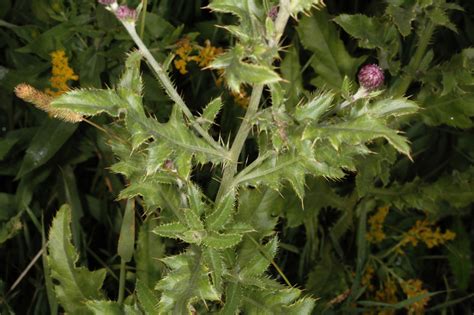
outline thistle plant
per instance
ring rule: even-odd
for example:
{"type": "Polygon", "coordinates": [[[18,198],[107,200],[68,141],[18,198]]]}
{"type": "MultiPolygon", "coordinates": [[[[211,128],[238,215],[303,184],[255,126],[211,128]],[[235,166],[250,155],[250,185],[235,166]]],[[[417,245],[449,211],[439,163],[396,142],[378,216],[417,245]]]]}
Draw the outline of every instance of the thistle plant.
{"type": "MultiPolygon", "coordinates": [[[[419,106],[404,97],[408,79],[402,79],[390,93],[384,90],[384,70],[390,71],[389,61],[380,52],[380,63],[362,66],[357,76],[360,88],[355,89],[355,76],[341,75],[312,94],[300,96],[296,105],[289,102],[289,88],[283,80],[276,61],[285,57],[284,31],[290,19],[299,19],[303,13],[315,12],[325,6],[323,0],[304,0],[256,1],[213,0],[207,8],[215,12],[236,15],[239,24],[223,26],[235,39],[235,44],[214,59],[208,66],[221,72],[229,89],[238,93],[243,85],[251,89],[250,101],[237,131],[229,143],[209,132],[224,104],[220,98],[212,99],[199,115],[193,113],[183,99],[166,68],[155,59],[136,31],[136,23],[141,7],[134,9],[109,1],[100,0],[102,4],[118,18],[138,48],[130,52],[125,63],[125,71],[115,87],[107,89],[80,89],[70,91],[54,99],[37,100],[36,94],[18,95],[60,118],[72,122],[79,122],[104,112],[115,119],[113,123],[103,127],[118,161],[110,168],[114,172],[123,175],[129,184],[117,197],[126,204],[117,252],[121,259],[118,297],[116,301],[108,301],[101,291],[106,270],[91,271],[75,266],[77,255],[70,241],[70,209],[64,205],[57,214],[50,231],[49,262],[52,278],[56,280],[55,291],[61,305],[69,313],[107,313],[186,314],[190,313],[255,314],[310,314],[316,302],[315,298],[294,287],[278,266],[279,236],[274,232],[279,218],[272,215],[272,194],[267,192],[291,189],[305,207],[306,179],[341,180],[350,172],[357,172],[362,158],[370,156],[381,147],[396,151],[410,159],[410,147],[407,139],[396,128],[399,117],[415,113],[419,106]],[[142,231],[144,226],[152,227],[152,232],[162,238],[177,240],[183,250],[178,254],[157,258],[157,264],[164,264],[167,272],[156,284],[138,275],[133,295],[125,298],[125,282],[127,266],[131,266],[133,258],[139,263],[135,246],[135,229],[142,231]],[[143,83],[140,73],[142,59],[146,62],[174,105],[168,122],[160,122],[145,110],[143,102],[143,83]],[[207,195],[193,177],[204,164],[220,170],[219,189],[215,195],[207,195]],[[242,150],[250,137],[258,144],[258,155],[253,159],[242,150]],[[137,213],[142,215],[144,222],[140,226],[134,221],[137,213]]],[[[363,201],[359,209],[360,225],[364,226],[370,202],[363,201]]],[[[332,75],[315,65],[320,79],[332,75]]],[[[351,17],[341,16],[335,21],[343,26],[351,17]]],[[[301,21],[299,32],[313,22],[301,21]]],[[[354,61],[351,67],[357,70],[362,62],[354,61]]],[[[28,91],[26,86],[19,86],[17,92],[28,91]]],[[[360,275],[363,268],[362,261],[357,267],[360,275]]],[[[303,39],[303,44],[311,48],[311,44],[303,39]]]]}

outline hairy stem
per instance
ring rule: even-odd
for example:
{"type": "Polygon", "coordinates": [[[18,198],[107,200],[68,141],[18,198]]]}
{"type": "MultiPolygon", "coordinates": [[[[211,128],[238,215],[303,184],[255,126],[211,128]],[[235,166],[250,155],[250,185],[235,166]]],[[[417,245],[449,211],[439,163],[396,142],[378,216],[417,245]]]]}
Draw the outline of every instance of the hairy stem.
{"type": "Polygon", "coordinates": [[[152,55],[137,33],[135,28],[135,24],[126,21],[122,23],[135,43],[162,84],[167,94],[181,110],[186,117],[198,133],[212,146],[219,150],[224,149],[198,124],[194,124],[195,118],[173,85],[165,70],[161,66],[152,55]]]}
{"type": "MultiPolygon", "coordinates": [[[[230,163],[224,167],[224,170],[222,179],[216,199],[218,201],[229,192],[232,188],[233,177],[237,171],[237,166],[240,154],[250,131],[252,127],[251,121],[257,112],[264,86],[265,85],[258,84],[253,87],[249,105],[247,111],[234,140],[230,152],[230,163]]],[[[289,15],[290,0],[280,0],[279,12],[275,22],[276,36],[268,43],[271,48],[277,47],[289,18],[290,14],[289,15]]]]}

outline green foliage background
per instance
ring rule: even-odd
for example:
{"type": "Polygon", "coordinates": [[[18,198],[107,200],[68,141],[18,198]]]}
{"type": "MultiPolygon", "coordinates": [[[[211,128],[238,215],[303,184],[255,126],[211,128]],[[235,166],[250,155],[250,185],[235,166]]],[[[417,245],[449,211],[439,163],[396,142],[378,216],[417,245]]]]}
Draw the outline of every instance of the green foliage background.
{"type": "MultiPolygon", "coordinates": [[[[221,218],[208,213],[219,187],[222,168],[214,166],[227,158],[183,131],[186,124],[145,64],[135,73],[141,58],[131,53],[134,43],[117,20],[94,1],[29,0],[0,2],[0,261],[0,311],[5,314],[88,313],[156,313],[158,299],[179,305],[178,313],[186,313],[188,301],[162,292],[179,292],[196,273],[194,291],[186,293],[199,313],[212,312],[262,314],[255,304],[264,305],[266,312],[346,314],[383,307],[402,309],[411,302],[405,300],[394,306],[380,305],[367,297],[361,281],[368,264],[376,265],[379,282],[392,272],[405,279],[419,278],[431,295],[426,309],[447,314],[471,314],[474,283],[472,269],[474,177],[474,136],[472,132],[474,111],[474,5],[469,1],[392,0],[388,1],[326,1],[326,10],[313,10],[288,24],[282,43],[286,46],[275,65],[282,78],[286,113],[264,110],[254,118],[257,130],[246,143],[242,154],[250,164],[269,151],[259,170],[240,173],[236,180],[242,188],[236,196],[223,197],[221,218]],[[13,88],[24,81],[42,90],[49,86],[51,51],[65,49],[72,67],[80,77],[77,88],[137,87],[123,76],[124,72],[143,79],[143,103],[147,115],[158,118],[155,126],[134,125],[134,116],[128,112],[128,129],[115,122],[106,130],[132,139],[131,144],[110,141],[107,134],[84,123],[74,125],[53,119],[13,96],[13,88]],[[397,241],[395,237],[375,246],[366,241],[367,220],[378,208],[389,204],[391,210],[385,228],[394,235],[407,230],[425,216],[457,234],[455,240],[432,250],[422,245],[406,248],[405,255],[385,255],[397,241]],[[158,156],[168,148],[150,142],[147,155],[131,154],[146,141],[141,130],[161,130],[159,136],[179,137],[172,145],[179,176],[192,178],[197,185],[189,185],[185,194],[200,212],[183,217],[164,211],[158,215],[155,208],[172,208],[181,196],[165,184],[172,179],[165,173],[155,173],[167,156],[158,156]],[[370,105],[359,103],[341,117],[328,114],[333,105],[355,91],[357,71],[363,63],[379,63],[386,71],[385,94],[370,105]],[[299,126],[306,126],[303,138],[321,138],[317,159],[331,162],[315,167],[319,177],[305,176],[308,166],[297,163],[306,150],[294,140],[295,152],[284,151],[285,141],[292,141],[300,135],[299,126]],[[208,230],[203,242],[209,250],[184,253],[188,243],[196,243],[196,235],[187,232],[208,230]],[[194,158],[202,162],[198,168],[191,168],[189,157],[178,149],[179,143],[201,148],[194,158]],[[232,227],[220,228],[229,222],[234,204],[238,204],[232,227]],[[363,131],[359,134],[339,132],[356,126],[363,131]],[[124,306],[111,301],[120,300],[121,288],[125,288],[124,306]],[[288,134],[283,136],[277,122],[286,124],[288,134]],[[408,142],[390,128],[401,129],[408,142]],[[240,257],[228,250],[238,245],[240,257]],[[276,162],[284,172],[272,173],[276,162]],[[240,268],[224,270],[233,263],[240,268]],[[284,287],[286,280],[295,287],[284,287]]],[[[187,34],[202,43],[208,38],[215,46],[235,47],[236,37],[214,25],[236,25],[237,17],[201,8],[210,3],[196,0],[148,1],[146,17],[136,27],[157,60],[165,63],[178,40],[187,34]]],[[[236,105],[228,89],[216,86],[213,72],[192,68],[184,77],[170,65],[169,69],[179,91],[195,116],[200,114],[209,102],[207,122],[215,119],[216,125],[203,124],[214,138],[233,139],[246,110],[236,105]],[[223,102],[210,102],[222,95],[223,102]]],[[[279,99],[273,90],[263,92],[263,107],[279,99]]],[[[235,75],[226,77],[231,88],[251,78],[235,75]]],[[[91,118],[96,124],[105,125],[114,121],[104,114],[91,118]]],[[[88,99],[79,91],[62,101],[71,106],[77,98],[88,99]]],[[[244,60],[238,49],[229,50],[227,57],[244,60]]],[[[118,116],[120,107],[105,110],[112,116],[118,116]]],[[[220,65],[229,68],[228,58],[220,58],[220,65]]],[[[277,1],[260,1],[267,9],[277,1]]],[[[213,6],[218,9],[228,1],[215,1],[213,6]]],[[[99,91],[95,99],[110,97],[99,91]]],[[[254,45],[241,37],[239,43],[254,45]]],[[[264,82],[274,82],[269,73],[264,82]]]]}

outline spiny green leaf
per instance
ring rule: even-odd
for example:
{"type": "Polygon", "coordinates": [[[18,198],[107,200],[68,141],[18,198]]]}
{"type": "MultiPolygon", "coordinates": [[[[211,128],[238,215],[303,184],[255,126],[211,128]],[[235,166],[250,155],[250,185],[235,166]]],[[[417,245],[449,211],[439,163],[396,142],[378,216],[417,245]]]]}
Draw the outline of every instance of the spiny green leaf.
{"type": "Polygon", "coordinates": [[[153,233],[154,233],[163,237],[174,238],[179,238],[179,235],[189,230],[188,229],[184,224],[177,222],[173,222],[175,223],[171,223],[163,224],[158,226],[153,229],[153,233]]]}
{"type": "Polygon", "coordinates": [[[446,12],[447,11],[442,8],[438,7],[434,7],[433,9],[429,10],[428,16],[432,22],[436,25],[444,26],[445,27],[453,31],[453,32],[457,32],[457,30],[456,25],[451,22],[446,12]]]}
{"type": "Polygon", "coordinates": [[[78,259],[78,255],[71,243],[71,231],[70,227],[71,217],[71,210],[68,205],[63,205],[57,213],[54,219],[49,233],[48,256],[48,260],[51,270],[51,275],[58,283],[55,287],[56,294],[63,308],[68,312],[72,314],[90,314],[84,303],[86,300],[101,299],[102,297],[100,290],[106,274],[105,270],[90,271],[86,268],[82,267],[74,267],[78,259]]]}
{"type": "Polygon", "coordinates": [[[222,100],[220,97],[214,99],[206,105],[201,116],[197,120],[203,127],[206,131],[207,130],[211,127],[223,105],[222,100]]]}
{"type": "Polygon", "coordinates": [[[370,49],[379,48],[398,47],[398,38],[395,29],[391,26],[387,27],[386,25],[375,18],[360,14],[350,15],[346,14],[342,14],[333,19],[334,21],[344,29],[348,33],[359,40],[359,47],[370,49]]]}
{"type": "Polygon", "coordinates": [[[129,305],[122,305],[114,301],[98,300],[90,300],[85,303],[88,308],[93,314],[98,315],[141,315],[142,313],[137,309],[129,305]]]}
{"type": "Polygon", "coordinates": [[[152,142],[148,147],[148,155],[146,165],[146,175],[148,176],[157,172],[157,170],[161,168],[166,159],[171,155],[173,151],[166,142],[152,142]]]}
{"type": "Polygon", "coordinates": [[[229,88],[235,92],[239,92],[240,88],[243,83],[256,84],[269,84],[277,82],[280,80],[279,75],[269,67],[264,65],[253,64],[241,61],[245,56],[243,46],[237,45],[225,53],[218,56],[209,66],[214,69],[223,69],[225,78],[229,88]]]}
{"type": "Polygon", "coordinates": [[[210,232],[203,240],[203,244],[208,247],[215,249],[224,249],[233,247],[240,243],[242,236],[241,234],[223,234],[210,232]]]}
{"type": "Polygon", "coordinates": [[[474,107],[471,105],[474,100],[474,95],[470,94],[461,95],[451,94],[445,96],[441,96],[433,94],[426,94],[426,96],[419,100],[420,103],[423,109],[420,113],[425,123],[429,125],[436,126],[443,124],[446,124],[450,126],[467,129],[473,126],[472,117],[474,117],[474,107]]]}
{"type": "Polygon", "coordinates": [[[223,148],[217,149],[209,144],[204,140],[193,133],[185,122],[179,109],[175,105],[172,115],[167,123],[160,123],[153,119],[148,119],[146,123],[147,127],[146,128],[150,135],[154,137],[156,141],[160,142],[164,141],[168,144],[169,148],[173,148],[177,155],[180,153],[185,153],[187,157],[186,160],[190,161],[189,154],[193,154],[198,162],[203,164],[208,162],[219,163],[226,162],[228,158],[227,150],[223,148]]]}
{"type": "Polygon", "coordinates": [[[157,259],[164,257],[165,251],[165,240],[151,231],[158,225],[157,221],[153,218],[149,217],[140,225],[138,236],[136,249],[134,255],[134,260],[136,263],[136,275],[138,280],[137,287],[140,285],[147,286],[150,290],[162,276],[162,265],[156,263],[157,259]]]}
{"type": "Polygon", "coordinates": [[[186,224],[190,229],[195,230],[204,230],[204,225],[201,220],[200,218],[193,210],[189,209],[185,209],[183,212],[186,220],[186,224]]]}
{"type": "Polygon", "coordinates": [[[158,314],[158,310],[159,300],[154,291],[152,290],[140,280],[137,280],[136,287],[136,291],[138,299],[140,303],[141,308],[144,310],[145,314],[158,314]]]}
{"type": "Polygon", "coordinates": [[[245,170],[238,175],[235,180],[235,186],[252,186],[265,185],[275,190],[279,190],[284,180],[289,182],[301,200],[304,195],[304,187],[306,168],[303,161],[304,158],[295,152],[289,152],[281,154],[276,154],[276,152],[268,155],[270,156],[260,165],[247,172],[245,170]]]}
{"type": "Polygon", "coordinates": [[[405,98],[399,98],[397,99],[384,99],[377,101],[373,104],[368,104],[361,109],[362,110],[357,110],[356,115],[357,116],[367,115],[368,114],[374,117],[380,117],[378,118],[394,116],[395,117],[416,113],[419,108],[416,103],[405,98]]]}
{"type": "Polygon", "coordinates": [[[245,314],[263,314],[267,315],[276,314],[310,314],[314,306],[314,300],[309,298],[305,298],[295,301],[300,296],[301,291],[297,289],[291,288],[290,289],[276,290],[248,290],[244,291],[244,296],[243,300],[248,302],[242,304],[242,308],[245,314]]]}
{"type": "Polygon", "coordinates": [[[288,306],[283,307],[285,308],[283,309],[287,311],[287,314],[295,314],[308,315],[312,314],[316,301],[312,298],[308,297],[306,297],[296,301],[296,302],[288,306]]]}
{"type": "Polygon", "coordinates": [[[143,86],[142,79],[140,73],[140,63],[142,58],[142,54],[139,50],[135,50],[128,54],[125,64],[125,70],[120,79],[118,84],[118,88],[124,89],[126,90],[130,90],[137,95],[142,95],[143,86]]]}
{"type": "Polygon", "coordinates": [[[210,247],[204,247],[203,252],[203,262],[210,271],[210,274],[212,282],[217,291],[221,293],[223,288],[223,281],[222,277],[224,273],[225,267],[223,258],[221,253],[217,250],[210,247]]]}
{"type": "Polygon", "coordinates": [[[311,63],[311,65],[319,77],[314,83],[320,88],[327,87],[340,90],[345,76],[350,78],[354,78],[358,67],[363,62],[364,58],[354,58],[349,55],[345,48],[344,44],[334,26],[330,21],[328,14],[324,11],[317,11],[310,17],[303,17],[298,25],[297,30],[303,46],[308,50],[314,53],[314,57],[311,63]]]}
{"type": "Polygon", "coordinates": [[[393,4],[389,4],[387,7],[386,12],[392,19],[397,28],[401,35],[405,37],[409,35],[412,29],[411,24],[414,20],[416,16],[415,10],[416,6],[414,5],[410,5],[403,7],[397,6],[393,4]]]}
{"type": "Polygon", "coordinates": [[[190,209],[198,216],[205,212],[206,205],[203,201],[204,196],[199,187],[191,182],[187,184],[187,196],[189,204],[190,209]]]}
{"type": "Polygon", "coordinates": [[[213,0],[208,6],[209,9],[220,12],[231,13],[243,19],[247,18],[249,14],[254,15],[257,17],[261,16],[262,11],[259,4],[254,0],[213,0]]]}
{"type": "Polygon", "coordinates": [[[127,109],[128,105],[114,90],[109,89],[105,90],[89,89],[83,89],[79,90],[73,90],[66,93],[53,100],[51,106],[62,109],[68,109],[83,115],[96,115],[100,113],[105,112],[112,116],[117,117],[119,114],[127,109]]]}
{"type": "Polygon", "coordinates": [[[242,302],[242,288],[240,284],[235,282],[231,282],[227,284],[227,285],[225,297],[225,303],[223,309],[218,313],[221,315],[234,315],[238,313],[239,311],[239,307],[242,302]]]}
{"type": "Polygon", "coordinates": [[[295,112],[295,118],[300,121],[308,120],[312,122],[317,122],[324,113],[328,111],[332,104],[334,97],[333,93],[326,92],[326,93],[317,94],[307,103],[303,105],[296,107],[295,112]]]}
{"type": "Polygon", "coordinates": [[[250,278],[262,275],[267,269],[271,263],[272,260],[276,254],[278,247],[278,241],[277,237],[274,237],[264,245],[262,245],[256,248],[254,243],[250,242],[245,242],[243,248],[239,252],[238,262],[241,267],[240,277],[245,278],[250,278]]]}
{"type": "MultiPolygon", "coordinates": [[[[321,8],[325,6],[324,1],[322,0],[291,0],[289,4],[289,11],[291,15],[297,17],[298,13],[305,12],[309,12],[313,6],[314,7],[321,8]]],[[[285,9],[287,8],[282,8],[285,9]]]]}
{"type": "Polygon", "coordinates": [[[170,185],[165,184],[159,179],[162,177],[139,182],[135,182],[120,192],[118,199],[127,199],[139,196],[143,197],[147,210],[152,210],[159,208],[171,210],[175,215],[179,216],[180,202],[178,193],[175,188],[170,185]]]}
{"type": "Polygon", "coordinates": [[[239,194],[239,208],[235,220],[238,222],[245,222],[256,231],[263,236],[267,236],[273,234],[274,230],[279,218],[279,215],[283,209],[284,203],[284,199],[279,193],[271,189],[265,188],[260,189],[242,189],[239,194]]]}
{"type": "Polygon", "coordinates": [[[299,98],[303,91],[303,82],[302,71],[299,58],[298,52],[295,46],[291,46],[286,53],[281,63],[280,69],[282,74],[282,78],[286,81],[281,83],[285,89],[285,93],[289,103],[292,107],[298,102],[299,98]]]}
{"type": "Polygon", "coordinates": [[[209,280],[208,272],[201,263],[201,256],[189,252],[180,255],[167,257],[161,260],[172,269],[168,275],[158,282],[155,289],[162,291],[159,307],[160,314],[165,314],[169,313],[178,314],[188,314],[190,311],[190,303],[196,299],[215,301],[219,300],[219,295],[209,280]]]}
{"type": "Polygon", "coordinates": [[[365,115],[352,120],[331,125],[321,126],[308,126],[304,133],[304,139],[328,139],[335,148],[339,148],[342,143],[353,145],[363,144],[374,139],[382,137],[386,139],[392,146],[405,155],[409,156],[410,148],[407,139],[399,135],[396,130],[393,130],[387,127],[378,119],[365,115]]]}
{"type": "Polygon", "coordinates": [[[215,206],[214,211],[210,215],[206,217],[206,225],[208,229],[214,231],[218,231],[223,229],[226,223],[228,223],[231,219],[234,211],[235,205],[235,191],[232,190],[225,195],[220,200],[215,206]]]}
{"type": "Polygon", "coordinates": [[[455,208],[459,209],[467,206],[474,201],[474,166],[461,172],[454,171],[452,174],[446,174],[438,178],[435,182],[429,183],[424,182],[419,178],[415,178],[413,181],[404,183],[395,183],[384,189],[372,189],[371,193],[377,196],[377,198],[393,205],[399,209],[413,208],[422,210],[427,212],[435,217],[441,214],[445,203],[449,204],[451,209],[455,208]]]}

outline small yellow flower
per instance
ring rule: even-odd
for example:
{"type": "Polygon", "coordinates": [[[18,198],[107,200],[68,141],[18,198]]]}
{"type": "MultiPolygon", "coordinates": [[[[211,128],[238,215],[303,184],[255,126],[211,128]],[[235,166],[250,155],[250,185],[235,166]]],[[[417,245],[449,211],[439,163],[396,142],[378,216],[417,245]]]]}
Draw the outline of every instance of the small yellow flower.
{"type": "Polygon", "coordinates": [[[361,284],[367,288],[367,291],[374,291],[375,287],[372,283],[373,276],[374,278],[375,271],[373,267],[369,265],[367,268],[366,268],[361,280],[361,284]]]}
{"type": "Polygon", "coordinates": [[[212,46],[209,40],[205,40],[205,47],[201,48],[199,54],[199,66],[202,67],[206,67],[215,59],[217,55],[221,54],[223,52],[222,48],[219,47],[219,48],[212,46]]]}
{"type": "Polygon", "coordinates": [[[403,238],[400,242],[401,246],[411,243],[412,246],[417,246],[418,242],[421,241],[425,243],[428,248],[432,248],[436,246],[441,245],[450,240],[453,240],[456,236],[454,232],[447,230],[442,234],[439,227],[434,228],[432,223],[431,223],[427,219],[423,220],[417,220],[415,224],[408,232],[404,234],[403,238]]]}
{"type": "MultiPolygon", "coordinates": [[[[378,290],[375,294],[375,300],[381,302],[391,304],[395,304],[398,302],[397,295],[397,287],[395,282],[390,278],[389,278],[381,285],[380,290],[378,290]]],[[[377,313],[379,315],[393,315],[395,314],[395,310],[387,309],[379,309],[377,313]]]]}
{"type": "Polygon", "coordinates": [[[237,92],[231,91],[230,93],[232,97],[233,96],[235,103],[244,108],[247,108],[249,103],[250,99],[246,92],[244,91],[237,92]]]}
{"type": "Polygon", "coordinates": [[[380,207],[374,215],[369,218],[368,222],[370,226],[370,229],[368,233],[367,231],[366,237],[369,242],[374,243],[379,243],[384,240],[386,236],[383,230],[383,224],[387,215],[389,211],[389,207],[387,206],[385,207],[380,207]]]}
{"type": "Polygon", "coordinates": [[[174,61],[174,64],[176,68],[180,73],[184,75],[185,74],[188,72],[186,68],[187,62],[183,59],[179,59],[174,61]]]}
{"type": "Polygon", "coordinates": [[[46,93],[52,96],[58,96],[69,90],[68,81],[71,80],[77,81],[80,78],[74,72],[72,68],[69,67],[68,63],[68,59],[66,55],[64,50],[53,51],[50,55],[51,56],[52,70],[52,76],[49,80],[51,84],[52,89],[46,89],[46,93]]]}
{"type": "MultiPolygon", "coordinates": [[[[424,294],[426,294],[429,292],[425,289],[421,289],[423,284],[421,280],[417,279],[410,279],[401,283],[402,288],[408,299],[424,294]]],[[[414,303],[407,307],[409,314],[424,314],[424,310],[429,300],[429,297],[425,297],[419,301],[414,303]]]]}

